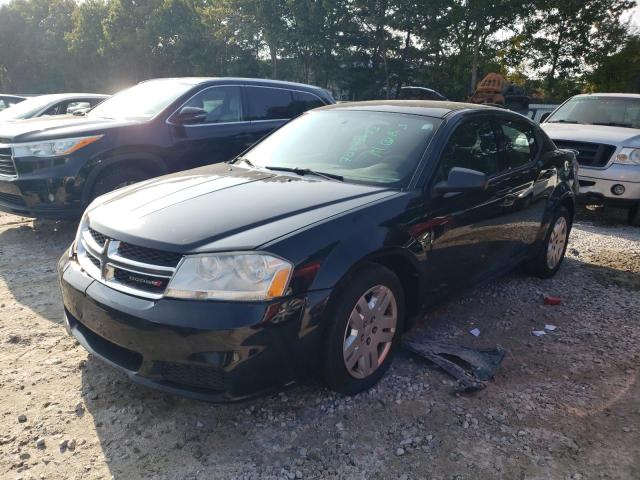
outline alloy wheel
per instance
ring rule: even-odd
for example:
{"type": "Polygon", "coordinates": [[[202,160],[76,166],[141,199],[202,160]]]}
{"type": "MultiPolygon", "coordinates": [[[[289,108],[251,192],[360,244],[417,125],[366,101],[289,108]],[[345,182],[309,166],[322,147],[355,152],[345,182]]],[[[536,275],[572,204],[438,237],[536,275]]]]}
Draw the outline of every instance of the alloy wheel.
{"type": "Polygon", "coordinates": [[[397,325],[398,317],[398,310],[396,298],[391,289],[382,285],[377,285],[366,291],[360,298],[351,312],[345,331],[343,345],[343,357],[345,366],[352,377],[359,379],[363,379],[369,376],[383,363],[391,348],[397,325]]]}

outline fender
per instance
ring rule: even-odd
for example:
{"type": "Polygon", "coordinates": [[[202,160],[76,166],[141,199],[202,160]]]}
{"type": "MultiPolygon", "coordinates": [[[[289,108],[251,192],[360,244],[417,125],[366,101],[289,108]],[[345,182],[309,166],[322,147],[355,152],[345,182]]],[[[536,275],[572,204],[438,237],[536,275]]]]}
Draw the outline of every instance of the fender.
{"type": "Polygon", "coordinates": [[[166,163],[158,156],[152,153],[146,152],[131,151],[129,152],[112,155],[89,162],[83,167],[80,176],[86,178],[82,194],[82,203],[86,205],[93,187],[98,177],[108,168],[118,163],[125,162],[137,162],[148,166],[155,176],[163,175],[169,172],[166,163]],[[85,177],[84,172],[90,172],[85,177]]]}

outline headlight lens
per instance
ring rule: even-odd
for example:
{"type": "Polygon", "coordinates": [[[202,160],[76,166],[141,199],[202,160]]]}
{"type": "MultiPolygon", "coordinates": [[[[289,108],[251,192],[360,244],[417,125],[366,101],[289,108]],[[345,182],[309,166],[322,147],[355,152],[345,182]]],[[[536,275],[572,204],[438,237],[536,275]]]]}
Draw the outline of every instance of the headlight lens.
{"type": "Polygon", "coordinates": [[[103,135],[97,135],[99,136],[82,137],[56,140],[47,142],[23,144],[13,146],[13,154],[15,158],[26,157],[51,157],[68,155],[86,146],[99,140],[103,135]]]}
{"type": "Polygon", "coordinates": [[[292,264],[285,260],[265,254],[251,253],[221,253],[186,257],[178,268],[167,288],[164,296],[179,298],[202,299],[237,300],[255,301],[267,300],[285,295],[293,268],[292,264]]]}
{"type": "Polygon", "coordinates": [[[88,228],[88,218],[87,209],[83,215],[80,222],[70,251],[71,255],[77,254],[78,245],[80,244],[80,239],[83,231],[88,228]]]}
{"type": "Polygon", "coordinates": [[[623,148],[617,156],[616,154],[615,163],[624,164],[629,164],[640,165],[640,149],[636,148],[623,148]]]}

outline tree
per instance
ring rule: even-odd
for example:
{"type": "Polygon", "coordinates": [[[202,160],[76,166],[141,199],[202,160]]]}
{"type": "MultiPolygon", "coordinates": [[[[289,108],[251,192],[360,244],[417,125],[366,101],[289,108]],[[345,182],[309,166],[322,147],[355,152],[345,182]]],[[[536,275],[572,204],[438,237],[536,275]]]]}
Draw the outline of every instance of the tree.
{"type": "Polygon", "coordinates": [[[635,35],[629,37],[621,50],[615,54],[602,60],[599,65],[589,77],[590,83],[589,87],[591,91],[608,92],[622,92],[637,93],[640,89],[640,35],[635,35]]]}
{"type": "Polygon", "coordinates": [[[537,0],[535,13],[525,22],[523,32],[523,47],[531,68],[541,73],[546,79],[547,89],[550,94],[558,96],[558,78],[583,77],[588,71],[596,66],[617,50],[626,37],[627,28],[620,20],[621,15],[636,3],[632,0],[537,0]]]}

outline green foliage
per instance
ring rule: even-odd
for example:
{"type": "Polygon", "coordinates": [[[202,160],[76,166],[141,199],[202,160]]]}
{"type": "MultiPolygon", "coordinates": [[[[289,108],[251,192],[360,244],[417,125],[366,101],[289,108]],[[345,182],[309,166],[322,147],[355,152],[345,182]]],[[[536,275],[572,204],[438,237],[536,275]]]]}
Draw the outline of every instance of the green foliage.
{"type": "Polygon", "coordinates": [[[207,0],[14,0],[0,8],[0,91],[35,93],[67,90],[114,91],[147,78],[186,75],[268,77],[312,83],[331,89],[340,98],[355,100],[395,96],[402,85],[421,85],[433,88],[454,99],[465,99],[477,81],[492,70],[507,74],[518,84],[547,90],[560,97],[584,88],[588,76],[591,88],[639,88],[637,70],[629,59],[638,55],[637,39],[619,52],[628,28],[620,22],[620,15],[634,3],[628,0],[207,0]],[[620,80],[607,76],[607,71],[627,69],[620,80]]]}
{"type": "Polygon", "coordinates": [[[640,91],[640,36],[636,35],[628,38],[621,51],[603,60],[590,77],[589,91],[603,91],[632,93],[640,91]]]}

